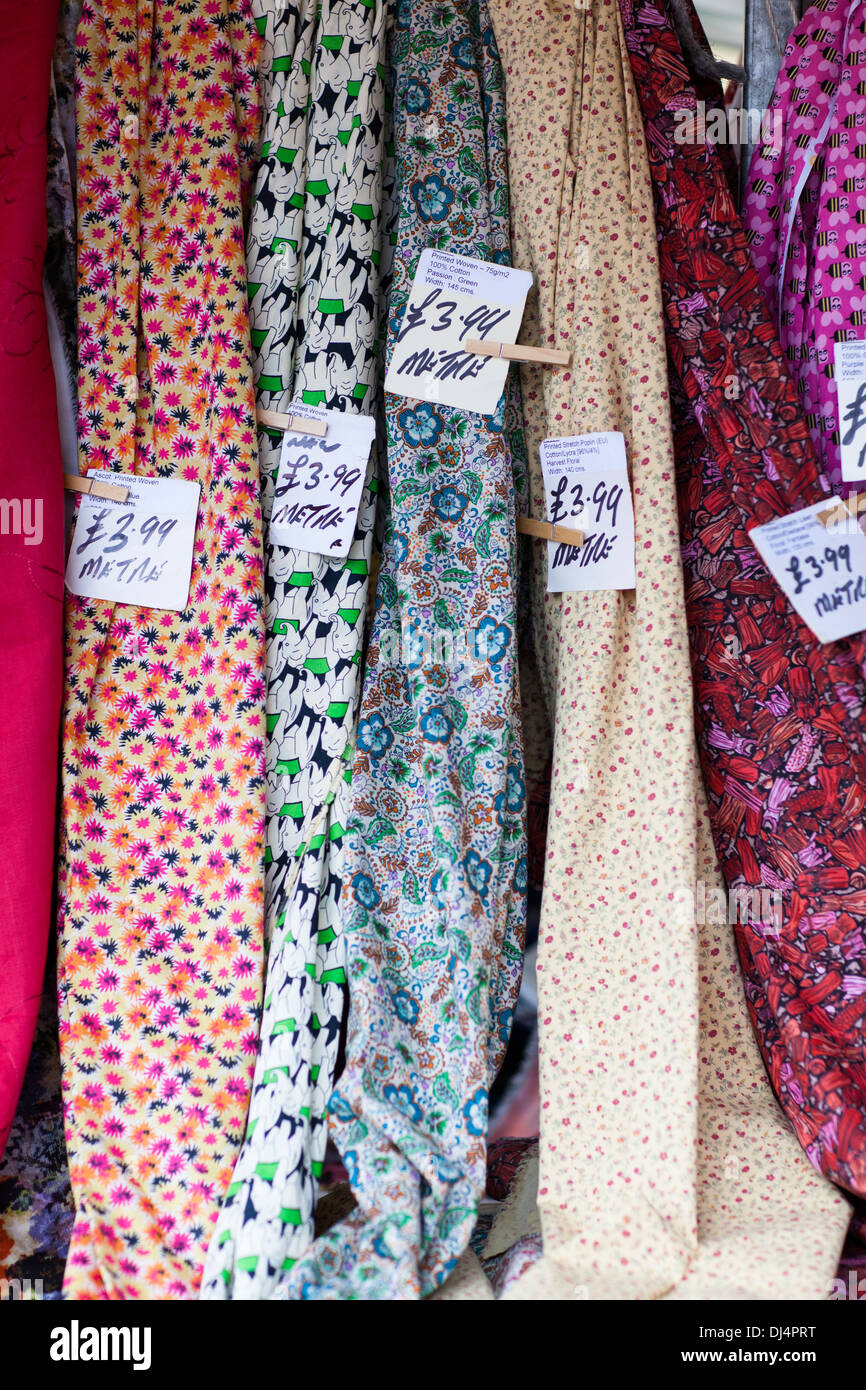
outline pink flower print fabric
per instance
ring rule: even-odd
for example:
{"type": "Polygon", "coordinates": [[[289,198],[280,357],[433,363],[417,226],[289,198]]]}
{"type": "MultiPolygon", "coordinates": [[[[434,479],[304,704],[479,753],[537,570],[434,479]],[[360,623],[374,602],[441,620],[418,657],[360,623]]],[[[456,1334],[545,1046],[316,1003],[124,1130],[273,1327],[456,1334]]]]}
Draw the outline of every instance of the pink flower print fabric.
{"type": "Polygon", "coordinates": [[[192,1298],[198,1294],[207,1246],[244,1132],[259,1028],[263,945],[265,662],[261,517],[242,212],[257,142],[259,37],[247,1],[94,0],[83,5],[75,43],[78,144],[79,465],[196,481],[201,489],[188,605],[180,614],[70,596],[66,614],[66,672],[59,863],[58,989],[66,1138],[76,1214],[64,1285],[68,1299],[192,1298]]]}
{"type": "MultiPolygon", "coordinates": [[[[866,338],[866,3],[847,4],[839,0],[823,0],[811,7],[789,40],[775,88],[766,135],[753,156],[742,211],[754,261],[800,395],[827,487],[846,495],[860,484],[843,483],[834,354],[835,343],[866,338]]],[[[866,456],[864,452],[862,481],[866,484],[866,456]]]]}

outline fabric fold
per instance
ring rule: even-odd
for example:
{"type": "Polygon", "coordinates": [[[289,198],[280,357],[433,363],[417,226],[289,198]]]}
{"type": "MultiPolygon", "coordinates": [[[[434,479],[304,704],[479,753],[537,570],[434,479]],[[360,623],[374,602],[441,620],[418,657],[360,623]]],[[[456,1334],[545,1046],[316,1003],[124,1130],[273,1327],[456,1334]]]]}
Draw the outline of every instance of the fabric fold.
{"type": "Polygon", "coordinates": [[[72,596],[67,600],[59,897],[58,990],[66,1139],[76,1212],[63,1292],[71,1299],[190,1298],[198,1294],[207,1244],[243,1136],[261,1005],[264,824],[264,651],[261,525],[244,258],[243,202],[249,185],[259,126],[257,79],[259,43],[247,0],[197,0],[180,8],[161,0],[85,0],[76,36],[79,421],[79,471],[104,468],[196,482],[201,486],[188,605],[180,614],[72,596]]]}
{"type": "MultiPolygon", "coordinates": [[[[260,428],[266,544],[268,710],[266,903],[269,949],[263,1022],[247,1133],[209,1253],[205,1282],[206,1298],[282,1298],[286,1273],[313,1240],[313,1216],[328,1134],[327,1113],[337,1062],[346,986],[345,950],[341,907],[342,859],[376,510],[378,453],[374,445],[351,550],[345,562],[279,546],[268,535],[282,436],[260,428]]],[[[378,413],[383,306],[390,282],[392,202],[386,157],[385,64],[389,5],[386,0],[270,6],[256,1],[257,22],[263,36],[265,132],[247,249],[257,396],[260,406],[286,412],[294,399],[347,412],[378,413]]]]}
{"type": "Polygon", "coordinates": [[[47,131],[52,54],[59,7],[49,1],[35,12],[7,3],[3,4],[4,38],[0,60],[4,94],[0,144],[0,197],[4,211],[0,228],[0,398],[5,420],[2,460],[2,529],[0,550],[5,590],[0,611],[0,645],[3,655],[0,719],[0,823],[3,827],[4,868],[0,898],[0,1158],[9,1137],[35,1031],[50,928],[62,672],[63,517],[62,467],[56,402],[43,289],[43,264],[46,252],[47,131]]]}
{"type": "MultiPolygon", "coordinates": [[[[388,515],[359,719],[346,850],[344,899],[350,999],[346,1065],[331,1103],[332,1129],[358,1202],[357,1211],[316,1243],[288,1277],[289,1295],[306,1298],[414,1299],[437,1289],[467,1249],[485,1179],[487,1092],[504,1050],[520,977],[526,889],[525,806],[515,641],[516,507],[525,476],[516,379],[512,379],[494,417],[386,395],[388,515]]],[[[506,263],[509,252],[502,74],[484,4],[471,0],[442,4],[425,1],[398,9],[393,51],[398,216],[388,344],[392,351],[420,252],[426,246],[506,263]]]]}
{"type": "Polygon", "coordinates": [[[537,448],[544,438],[616,430],[625,436],[635,508],[637,584],[633,592],[546,595],[546,546],[535,545],[535,639],[554,726],[554,757],[538,960],[541,1110],[539,1194],[544,1255],[503,1293],[504,1298],[596,1299],[713,1298],[736,1287],[743,1297],[825,1297],[847,1224],[847,1206],[805,1161],[772,1095],[750,1028],[732,933],[726,922],[701,921],[697,893],[723,893],[696,758],[659,271],[652,194],[641,117],[616,2],[597,0],[590,11],[551,2],[541,12],[530,0],[493,0],[492,18],[506,73],[514,255],[537,281],[523,327],[524,340],[572,350],[570,370],[521,369],[534,515],[545,505],[537,448]],[[763,1212],[774,1225],[775,1242],[756,1243],[751,1229],[763,1212]]]}
{"type": "Polygon", "coordinates": [[[711,141],[678,141],[679,113],[696,107],[695,90],[680,45],[656,0],[623,5],[629,49],[646,123],[656,205],[673,398],[677,467],[697,731],[716,847],[726,882],[752,1021],[770,1078],[796,1134],[815,1167],[857,1195],[864,1194],[866,1139],[861,1051],[866,1009],[862,864],[866,767],[862,720],[866,697],[863,636],[822,646],[789,605],[748,539],[754,526],[822,500],[820,466],[764,300],[723,166],[711,141]]]}

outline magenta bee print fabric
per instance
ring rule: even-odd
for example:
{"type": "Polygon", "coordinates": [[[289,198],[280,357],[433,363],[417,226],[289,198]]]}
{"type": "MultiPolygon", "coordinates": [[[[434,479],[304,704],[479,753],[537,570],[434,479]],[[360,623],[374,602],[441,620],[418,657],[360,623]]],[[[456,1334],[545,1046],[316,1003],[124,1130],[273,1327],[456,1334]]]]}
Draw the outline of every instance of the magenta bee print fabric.
{"type": "MultiPolygon", "coordinates": [[[[866,445],[866,409],[858,420],[839,421],[834,349],[837,342],[866,339],[866,33],[866,4],[821,0],[809,9],[788,42],[775,88],[766,135],[755,151],[745,190],[743,216],[752,256],[795,382],[827,487],[848,496],[852,483],[841,484],[840,439],[853,429],[851,442],[866,445]]],[[[862,483],[866,484],[866,452],[861,452],[862,483]]]]}
{"type": "Polygon", "coordinates": [[[262,538],[242,214],[258,137],[258,37],[247,1],[86,0],[77,32],[80,471],[103,468],[198,481],[201,491],[188,606],[177,613],[69,597],[66,615],[66,674],[60,839],[58,988],[66,1139],[76,1213],[64,1284],[69,1299],[183,1299],[197,1296],[207,1246],[243,1135],[257,1044],[262,988],[265,716],[262,538]]]}

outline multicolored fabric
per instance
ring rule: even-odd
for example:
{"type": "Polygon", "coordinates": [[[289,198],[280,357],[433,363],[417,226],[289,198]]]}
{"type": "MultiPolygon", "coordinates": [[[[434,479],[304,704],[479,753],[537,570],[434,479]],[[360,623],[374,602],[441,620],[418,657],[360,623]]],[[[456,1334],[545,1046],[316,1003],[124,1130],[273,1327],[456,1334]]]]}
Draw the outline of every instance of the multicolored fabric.
{"type": "MultiPolygon", "coordinates": [[[[260,1298],[281,1295],[280,1281],[313,1238],[313,1212],[327,1141],[327,1107],[333,1085],[345,994],[345,953],[340,905],[340,859],[349,790],[350,741],[357,716],[359,664],[366,616],[376,494],[374,455],[350,553],[345,562],[266,544],[268,656],[268,813],[266,899],[270,945],[265,1006],[248,1131],[207,1261],[206,1297],[260,1298]]],[[[384,182],[386,0],[308,0],[275,7],[254,1],[262,38],[266,126],[248,246],[252,327],[259,404],[285,412],[294,398],[340,410],[375,412],[383,297],[387,294],[390,258],[386,235],[391,204],[384,182]]],[[[282,436],[260,431],[266,525],[271,511],[282,436]]]]}
{"type": "Polygon", "coordinates": [[[197,1295],[207,1243],[243,1136],[258,1034],[263,950],[264,765],[264,643],[261,526],[241,206],[250,183],[259,125],[257,88],[259,41],[247,0],[200,0],[180,6],[168,0],[85,0],[77,35],[80,466],[196,480],[201,488],[189,602],[181,614],[71,597],[68,602],[59,894],[60,1030],[67,1145],[77,1214],[63,1289],[69,1298],[183,1298],[197,1295]]]}
{"type": "MultiPolygon", "coordinates": [[[[523,323],[523,340],[571,350],[571,369],[521,368],[534,515],[545,515],[538,443],[547,437],[617,430],[625,435],[636,522],[636,588],[631,591],[547,595],[547,547],[535,544],[535,643],[553,720],[554,754],[538,954],[541,1117],[537,1211],[520,1200],[528,1231],[541,1219],[543,1255],[513,1283],[506,1274],[502,1299],[772,1298],[825,1296],[847,1223],[847,1205],[808,1165],[775,1101],[750,1029],[731,930],[697,910],[696,884],[723,897],[696,757],[657,246],[642,123],[616,0],[597,0],[585,10],[566,0],[493,0],[491,16],[505,69],[515,261],[534,273],[536,288],[523,323]]],[[[533,1258],[532,1243],[517,1237],[519,1266],[533,1258]]]]}
{"type": "MultiPolygon", "coordinates": [[[[515,642],[516,507],[525,472],[514,381],[493,417],[483,417],[403,398],[386,396],[390,505],[358,727],[344,897],[351,990],[346,1067],[331,1103],[332,1129],[359,1205],[354,1213],[320,1240],[290,1273],[289,1292],[303,1298],[413,1299],[435,1290],[467,1247],[485,1180],[487,1092],[506,1043],[520,976],[526,881],[525,812],[515,642]]],[[[393,51],[399,214],[388,348],[393,348],[420,251],[427,246],[506,263],[509,253],[502,74],[485,7],[476,0],[426,1],[399,9],[393,51]]]]}
{"type": "Polygon", "coordinates": [[[822,499],[819,468],[715,147],[676,143],[676,113],[696,103],[681,46],[658,0],[645,0],[636,8],[622,0],[629,50],[646,126],[654,191],[673,396],[682,539],[698,737],[717,851],[729,891],[750,1011],[769,1075],[798,1138],[815,1166],[856,1194],[866,1185],[866,1084],[861,1063],[866,1025],[866,962],[862,868],[866,848],[863,641],[821,646],[793,612],[748,540],[749,528],[822,499]]]}
{"type": "Polygon", "coordinates": [[[772,100],[766,137],[755,150],[745,189],[743,215],[753,259],[794,379],[827,485],[847,495],[854,489],[841,481],[840,431],[834,357],[835,342],[866,338],[866,88],[866,4],[837,0],[821,0],[810,7],[788,42],[772,100]]]}
{"type": "Polygon", "coordinates": [[[17,1109],[0,1164],[0,1280],[30,1281],[34,1297],[60,1294],[74,1214],[63,1129],[57,1014],[56,973],[53,958],[48,971],[33,1044],[17,1109]]]}

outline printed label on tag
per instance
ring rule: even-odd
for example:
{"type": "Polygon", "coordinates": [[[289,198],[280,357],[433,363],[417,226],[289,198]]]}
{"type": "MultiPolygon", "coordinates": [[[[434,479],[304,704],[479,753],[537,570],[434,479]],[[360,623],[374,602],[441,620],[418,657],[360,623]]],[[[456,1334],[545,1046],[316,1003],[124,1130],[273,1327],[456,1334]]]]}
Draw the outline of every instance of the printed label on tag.
{"type": "Polygon", "coordinates": [[[846,482],[866,483],[866,339],[848,342],[838,342],[834,345],[835,363],[835,375],[838,397],[838,416],[841,445],[842,480],[846,482]]]}
{"type": "Polygon", "coordinates": [[[825,527],[817,519],[818,514],[832,509],[840,499],[829,499],[754,529],[750,533],[750,538],[767,566],[797,612],[821,643],[836,641],[866,629],[866,538],[855,521],[847,517],[831,527],[825,527]]]}
{"type": "Polygon", "coordinates": [[[289,431],[284,433],[269,534],[273,543],[335,558],[345,558],[351,547],[371,449],[376,430],[376,421],[371,417],[293,403],[287,413],[327,421],[328,431],[324,439],[289,431]]]}
{"type": "Polygon", "coordinates": [[[125,503],[85,495],[81,498],[67,564],[66,584],[71,594],[177,612],[187,607],[199,498],[199,484],[182,480],[134,476],[106,470],[87,475],[129,489],[125,503]]]}
{"type": "Polygon", "coordinates": [[[435,404],[453,406],[484,415],[494,414],[504,389],[509,361],[467,353],[463,344],[469,339],[515,344],[533,276],[528,272],[427,248],[422,253],[384,383],[386,391],[435,404]]]}
{"type": "Polygon", "coordinates": [[[548,542],[548,593],[633,589],[635,585],[635,524],[623,434],[613,432],[546,440],[541,443],[540,453],[549,521],[583,531],[584,541],[582,548],[556,541],[548,542]]]}

